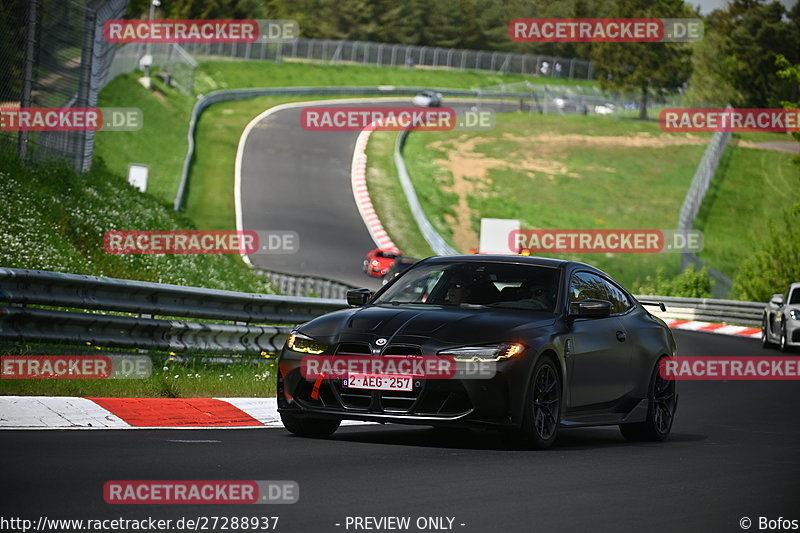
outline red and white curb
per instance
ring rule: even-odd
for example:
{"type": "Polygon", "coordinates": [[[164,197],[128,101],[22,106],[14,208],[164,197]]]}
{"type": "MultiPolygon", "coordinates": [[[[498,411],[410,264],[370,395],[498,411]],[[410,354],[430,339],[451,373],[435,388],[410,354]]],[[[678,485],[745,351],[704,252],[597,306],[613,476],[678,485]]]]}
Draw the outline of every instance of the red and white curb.
{"type": "Polygon", "coordinates": [[[673,329],[696,331],[721,334],[752,338],[760,338],[761,334],[761,330],[757,328],[696,321],[682,320],[671,320],[665,319],[667,326],[673,329]]]}
{"type": "Polygon", "coordinates": [[[372,125],[366,129],[361,131],[356,141],[351,167],[351,182],[354,198],[361,216],[373,240],[379,248],[388,249],[397,249],[382,225],[371,201],[366,182],[366,166],[367,162],[366,147],[373,129],[372,125]]]}
{"type": "MultiPolygon", "coordinates": [[[[237,429],[280,428],[284,427],[277,412],[276,398],[95,398],[28,396],[0,396],[0,429],[237,429]]],[[[356,421],[344,421],[343,425],[363,424],[356,421]]]]}

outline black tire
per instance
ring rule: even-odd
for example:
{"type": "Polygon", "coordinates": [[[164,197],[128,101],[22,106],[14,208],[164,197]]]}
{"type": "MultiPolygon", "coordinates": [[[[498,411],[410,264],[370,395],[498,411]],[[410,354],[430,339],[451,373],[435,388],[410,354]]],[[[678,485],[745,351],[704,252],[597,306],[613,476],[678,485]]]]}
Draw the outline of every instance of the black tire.
{"type": "Polygon", "coordinates": [[[786,352],[790,350],[787,344],[785,324],[785,320],[782,320],[779,348],[781,352],[786,352]]]}
{"type": "Polygon", "coordinates": [[[654,370],[649,387],[648,396],[649,402],[647,416],[645,422],[626,424],[621,424],[619,428],[624,438],[629,441],[664,441],[668,436],[672,426],[677,405],[676,381],[662,377],[659,372],[660,359],[654,370]]]}
{"type": "Polygon", "coordinates": [[[340,426],[341,420],[333,419],[301,418],[288,413],[280,413],[281,419],[286,429],[293,434],[304,437],[319,438],[327,437],[333,434],[340,426]]]}
{"type": "Polygon", "coordinates": [[[534,368],[525,406],[523,423],[519,433],[521,444],[528,449],[542,450],[551,446],[556,438],[560,421],[560,412],[562,388],[560,375],[554,361],[548,357],[541,357],[534,368]]]}
{"type": "Polygon", "coordinates": [[[763,348],[773,348],[773,343],[769,339],[767,331],[768,325],[767,315],[764,315],[762,320],[761,333],[761,342],[763,348]]]}

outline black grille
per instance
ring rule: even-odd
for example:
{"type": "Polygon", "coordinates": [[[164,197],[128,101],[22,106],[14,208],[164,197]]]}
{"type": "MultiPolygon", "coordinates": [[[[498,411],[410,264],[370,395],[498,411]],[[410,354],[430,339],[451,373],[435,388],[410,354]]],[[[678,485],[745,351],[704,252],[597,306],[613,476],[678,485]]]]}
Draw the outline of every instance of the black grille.
{"type": "MultiPolygon", "coordinates": [[[[424,387],[424,379],[416,379],[412,381],[413,387],[411,391],[377,391],[381,405],[384,411],[395,413],[406,413],[412,410],[423,391],[424,387]]],[[[387,346],[383,351],[381,355],[398,355],[417,356],[422,355],[420,346],[396,344],[387,346]]]]}
{"type": "MultiPolygon", "coordinates": [[[[340,402],[343,406],[348,408],[365,410],[369,408],[372,402],[372,391],[361,389],[343,388],[341,379],[332,379],[330,382],[332,388],[338,397],[340,402]]],[[[341,343],[336,347],[335,355],[371,355],[372,351],[370,345],[366,343],[341,343]]]]}
{"type": "Polygon", "coordinates": [[[371,349],[369,345],[365,343],[340,343],[337,347],[334,353],[337,355],[371,355],[372,353],[371,349]]]}
{"type": "Polygon", "coordinates": [[[390,345],[383,350],[382,355],[406,355],[417,356],[422,355],[420,346],[406,345],[390,345]]]}

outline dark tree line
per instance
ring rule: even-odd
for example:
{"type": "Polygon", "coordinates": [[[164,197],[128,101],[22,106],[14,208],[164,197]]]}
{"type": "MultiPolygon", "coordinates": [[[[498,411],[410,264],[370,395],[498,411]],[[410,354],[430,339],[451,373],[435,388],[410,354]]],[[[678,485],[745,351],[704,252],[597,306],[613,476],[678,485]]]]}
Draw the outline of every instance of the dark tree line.
{"type": "MultiPolygon", "coordinates": [[[[700,16],[683,0],[161,0],[157,17],[191,19],[220,18],[297,19],[303,37],[356,40],[483,50],[518,52],[591,59],[599,82],[608,90],[639,91],[643,99],[651,95],[686,87],[691,102],[707,104],[732,104],[739,107],[765,107],[799,99],[797,81],[777,76],[776,59],[781,54],[792,64],[800,63],[800,3],[788,10],[775,0],[733,0],[725,9],[717,10],[704,17],[706,37],[698,43],[520,43],[511,41],[507,30],[510,19],[540,17],[557,18],[644,17],[691,18],[700,16]]],[[[19,81],[22,52],[20,43],[27,0],[5,0],[0,8],[0,58],[5,58],[6,68],[0,69],[0,87],[11,93],[19,81]]],[[[150,0],[130,0],[128,18],[143,18],[148,16],[150,0]]]]}

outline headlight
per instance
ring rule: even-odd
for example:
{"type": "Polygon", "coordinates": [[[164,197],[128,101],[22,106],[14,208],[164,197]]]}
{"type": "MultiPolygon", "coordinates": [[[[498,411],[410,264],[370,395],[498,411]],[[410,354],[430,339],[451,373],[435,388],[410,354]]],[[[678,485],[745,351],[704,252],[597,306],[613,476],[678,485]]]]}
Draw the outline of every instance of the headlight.
{"type": "Polygon", "coordinates": [[[478,346],[471,346],[440,351],[438,355],[449,356],[458,361],[470,362],[473,361],[498,361],[512,358],[520,354],[527,347],[520,343],[501,343],[501,344],[478,346]]]}
{"type": "Polygon", "coordinates": [[[327,347],[327,345],[298,332],[292,332],[287,341],[287,346],[290,350],[301,353],[315,354],[314,355],[323,353],[327,347]]]}
{"type": "Polygon", "coordinates": [[[800,320],[800,311],[793,309],[789,311],[790,318],[793,320],[800,320]]]}

